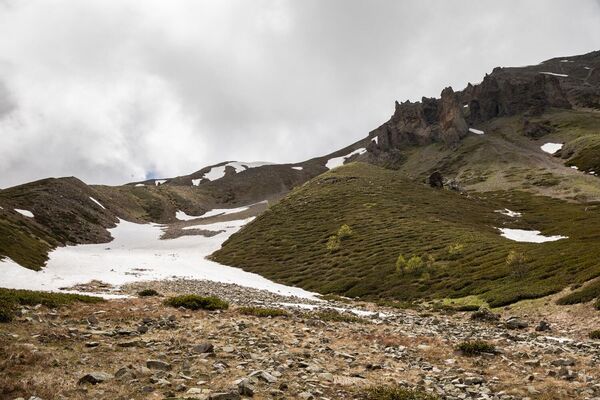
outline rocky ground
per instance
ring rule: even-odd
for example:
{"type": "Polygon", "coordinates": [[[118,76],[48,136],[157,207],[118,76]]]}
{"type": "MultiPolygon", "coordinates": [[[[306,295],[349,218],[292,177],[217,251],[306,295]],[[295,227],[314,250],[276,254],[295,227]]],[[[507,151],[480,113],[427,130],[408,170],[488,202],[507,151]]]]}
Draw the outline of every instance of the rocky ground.
{"type": "Polygon", "coordinates": [[[587,340],[585,333],[598,323],[597,312],[583,306],[557,318],[544,314],[538,306],[535,315],[526,307],[503,310],[499,319],[487,321],[471,320],[471,313],[449,312],[432,308],[396,309],[355,302],[318,302],[288,298],[232,285],[193,281],[172,281],[140,284],[124,288],[123,292],[132,294],[141,288],[153,287],[164,295],[159,297],[113,299],[99,304],[79,304],[54,310],[41,307],[24,307],[15,321],[0,326],[0,399],[153,399],[176,398],[207,399],[360,399],[365,388],[377,385],[403,385],[420,388],[446,399],[600,399],[600,341],[587,340]],[[191,311],[163,306],[164,296],[191,292],[217,295],[231,302],[227,311],[191,311]],[[466,357],[455,349],[459,342],[480,339],[496,345],[497,352],[466,357]],[[257,305],[289,309],[288,316],[262,318],[241,314],[242,305],[257,305]],[[344,310],[362,310],[362,318],[327,318],[317,310],[334,306],[345,315],[344,310]],[[302,309],[281,303],[303,303],[302,309]],[[542,318],[549,322],[549,327],[539,323],[542,318]]]}

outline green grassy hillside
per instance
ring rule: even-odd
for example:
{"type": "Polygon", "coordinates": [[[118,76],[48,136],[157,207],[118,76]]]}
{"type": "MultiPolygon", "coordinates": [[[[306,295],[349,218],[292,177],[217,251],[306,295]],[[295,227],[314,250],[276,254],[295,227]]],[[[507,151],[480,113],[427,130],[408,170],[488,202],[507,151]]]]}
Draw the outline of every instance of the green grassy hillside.
{"type": "Polygon", "coordinates": [[[560,290],[569,284],[583,282],[600,275],[600,204],[581,205],[521,191],[460,194],[445,190],[437,190],[407,179],[401,171],[393,171],[362,163],[353,163],[323,174],[300,187],[229,239],[212,257],[219,262],[260,274],[276,281],[323,293],[333,293],[354,297],[406,299],[477,295],[496,307],[523,299],[540,297],[560,290]],[[568,239],[541,244],[516,242],[501,237],[495,226],[539,230],[546,235],[566,235],[568,239]],[[494,211],[505,208],[523,213],[522,218],[512,218],[494,211]],[[410,266],[397,269],[397,260],[401,254],[410,266]],[[507,264],[507,258],[512,251],[517,257],[507,264]],[[408,261],[413,256],[421,257],[422,265],[415,259],[408,261]]]}

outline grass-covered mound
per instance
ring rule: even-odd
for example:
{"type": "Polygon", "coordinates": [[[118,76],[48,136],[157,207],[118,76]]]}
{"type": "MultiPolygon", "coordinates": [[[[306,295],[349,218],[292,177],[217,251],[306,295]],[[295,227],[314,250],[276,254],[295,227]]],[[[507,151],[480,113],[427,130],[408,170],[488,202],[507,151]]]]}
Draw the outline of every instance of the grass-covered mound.
{"type": "Polygon", "coordinates": [[[14,312],[19,305],[23,305],[34,306],[40,304],[51,308],[55,308],[75,302],[92,303],[102,302],[103,298],[76,294],[60,293],[44,292],[24,290],[17,290],[0,288],[0,322],[9,322],[14,316],[14,312]]]}
{"type": "Polygon", "coordinates": [[[417,298],[478,296],[492,306],[499,306],[556,292],[574,283],[581,283],[600,275],[597,262],[600,256],[600,206],[592,204],[581,205],[518,191],[462,194],[445,190],[437,190],[405,178],[398,172],[360,163],[353,163],[326,173],[300,187],[229,239],[212,257],[219,262],[257,273],[274,280],[325,294],[331,293],[352,297],[359,296],[374,299],[408,300],[417,298]],[[548,243],[520,243],[501,237],[496,227],[504,227],[539,230],[545,235],[564,235],[570,238],[548,243]],[[331,246],[331,237],[337,237],[344,224],[353,232],[331,246]],[[495,211],[506,208],[523,213],[521,218],[512,218],[495,211]]]}
{"type": "Polygon", "coordinates": [[[229,305],[228,302],[212,296],[206,297],[190,294],[192,295],[182,295],[168,298],[163,304],[177,308],[180,307],[192,310],[223,310],[228,309],[229,305]]]}
{"type": "Polygon", "coordinates": [[[476,340],[472,341],[465,341],[458,344],[456,349],[464,355],[470,356],[474,356],[479,355],[484,353],[488,353],[492,354],[496,353],[496,347],[492,344],[488,342],[480,340],[476,340]]]}

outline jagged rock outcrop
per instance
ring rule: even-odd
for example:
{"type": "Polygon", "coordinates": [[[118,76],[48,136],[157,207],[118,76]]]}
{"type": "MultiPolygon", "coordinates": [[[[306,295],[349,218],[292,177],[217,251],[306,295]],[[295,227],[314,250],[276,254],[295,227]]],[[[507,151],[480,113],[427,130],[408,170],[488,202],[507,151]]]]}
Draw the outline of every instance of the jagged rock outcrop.
{"type": "Polygon", "coordinates": [[[470,84],[460,94],[463,104],[467,104],[469,112],[468,118],[470,122],[475,123],[486,121],[496,117],[509,116],[524,113],[532,115],[541,115],[548,107],[565,108],[572,108],[563,90],[557,77],[540,73],[522,74],[515,74],[511,69],[495,68],[491,75],[486,75],[482,83],[474,86],[470,84]]]}
{"type": "Polygon", "coordinates": [[[425,145],[435,142],[454,143],[467,134],[468,127],[461,110],[459,100],[452,88],[448,87],[442,91],[440,99],[423,97],[421,102],[408,102],[400,103],[396,102],[395,111],[390,120],[370,133],[369,138],[376,138],[377,143],[373,142],[369,150],[373,152],[394,150],[413,145],[425,145]]]}

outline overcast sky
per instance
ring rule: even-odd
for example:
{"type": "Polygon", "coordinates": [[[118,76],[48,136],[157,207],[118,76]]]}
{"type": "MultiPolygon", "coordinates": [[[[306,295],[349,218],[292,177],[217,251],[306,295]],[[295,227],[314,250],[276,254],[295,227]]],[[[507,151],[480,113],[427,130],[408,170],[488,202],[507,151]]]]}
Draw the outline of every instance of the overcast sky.
{"type": "Polygon", "coordinates": [[[469,82],[477,82],[495,66],[530,65],[555,56],[578,54],[600,49],[600,0],[526,1],[271,0],[168,0],[0,0],[0,188],[49,176],[77,176],[89,183],[119,184],[151,176],[166,177],[185,174],[224,160],[294,162],[328,153],[356,141],[390,117],[394,100],[417,100],[424,96],[438,96],[445,85],[460,90],[469,82]]]}

